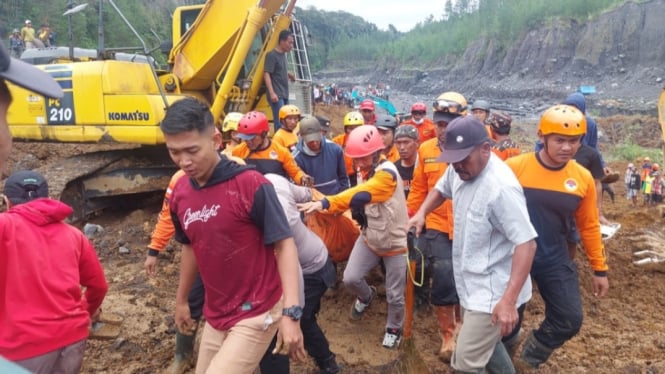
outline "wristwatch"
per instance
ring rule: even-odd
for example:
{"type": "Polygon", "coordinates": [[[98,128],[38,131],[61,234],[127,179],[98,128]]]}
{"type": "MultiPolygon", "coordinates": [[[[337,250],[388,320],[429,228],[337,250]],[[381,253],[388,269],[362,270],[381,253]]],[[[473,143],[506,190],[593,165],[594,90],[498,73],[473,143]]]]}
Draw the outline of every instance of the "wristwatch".
{"type": "Polygon", "coordinates": [[[282,315],[290,318],[294,321],[299,321],[302,317],[303,313],[303,309],[299,306],[298,305],[294,305],[288,308],[284,308],[282,311],[282,315]]]}

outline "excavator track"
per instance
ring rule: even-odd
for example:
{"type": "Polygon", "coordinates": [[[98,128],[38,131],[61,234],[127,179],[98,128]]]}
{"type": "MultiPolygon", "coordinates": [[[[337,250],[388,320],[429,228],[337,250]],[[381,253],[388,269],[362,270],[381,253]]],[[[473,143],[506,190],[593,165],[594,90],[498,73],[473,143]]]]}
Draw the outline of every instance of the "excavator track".
{"type": "Polygon", "coordinates": [[[92,152],[59,159],[41,166],[35,170],[46,177],[49,184],[50,197],[61,200],[75,209],[70,221],[80,221],[109,207],[116,206],[131,202],[136,195],[160,192],[166,189],[171,176],[176,170],[175,165],[169,159],[164,147],[138,147],[140,148],[92,152]]]}

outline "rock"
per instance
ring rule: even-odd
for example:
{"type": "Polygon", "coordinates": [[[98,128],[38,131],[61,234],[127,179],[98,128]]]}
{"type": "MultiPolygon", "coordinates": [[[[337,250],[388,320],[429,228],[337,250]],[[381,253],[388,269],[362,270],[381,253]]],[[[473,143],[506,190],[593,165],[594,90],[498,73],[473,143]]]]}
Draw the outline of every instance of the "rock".
{"type": "Polygon", "coordinates": [[[656,79],[656,83],[661,83],[663,81],[662,77],[657,77],[656,79]]]}
{"type": "Polygon", "coordinates": [[[130,253],[130,249],[124,246],[121,246],[119,249],[119,253],[122,254],[128,254],[130,253]]]}
{"type": "Polygon", "coordinates": [[[117,338],[111,347],[111,349],[116,350],[118,350],[121,346],[125,344],[126,340],[127,339],[121,338],[117,338]]]}
{"type": "Polygon", "coordinates": [[[97,234],[102,234],[104,231],[103,227],[100,225],[88,223],[86,223],[83,228],[84,233],[89,240],[97,234]]]}

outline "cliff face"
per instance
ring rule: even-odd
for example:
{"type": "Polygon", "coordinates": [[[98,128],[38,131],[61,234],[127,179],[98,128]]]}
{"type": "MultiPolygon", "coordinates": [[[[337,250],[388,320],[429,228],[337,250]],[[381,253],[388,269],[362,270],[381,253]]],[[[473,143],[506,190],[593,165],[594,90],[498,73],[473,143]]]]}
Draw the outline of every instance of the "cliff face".
{"type": "Polygon", "coordinates": [[[507,49],[490,39],[481,39],[470,45],[461,56],[448,56],[429,69],[406,70],[393,66],[383,66],[367,78],[371,81],[387,81],[396,89],[418,95],[431,96],[447,90],[457,90],[471,97],[502,98],[559,99],[568,92],[576,90],[580,85],[596,85],[598,98],[629,101],[638,106],[649,107],[655,102],[665,79],[665,28],[662,23],[665,12],[665,0],[653,0],[640,3],[627,3],[616,9],[604,13],[585,23],[569,20],[557,20],[529,32],[507,49]]]}

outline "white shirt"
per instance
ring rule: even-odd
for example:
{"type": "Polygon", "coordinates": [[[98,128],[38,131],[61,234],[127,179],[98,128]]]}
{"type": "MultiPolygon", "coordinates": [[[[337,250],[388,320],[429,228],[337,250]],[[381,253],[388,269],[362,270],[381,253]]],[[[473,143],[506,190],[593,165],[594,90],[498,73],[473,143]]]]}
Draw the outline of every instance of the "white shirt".
{"type": "MultiPolygon", "coordinates": [[[[481,312],[490,313],[501,298],[507,286],[512,266],[512,257],[515,247],[538,236],[530,221],[522,188],[511,169],[492,153],[484,170],[472,181],[462,181],[451,165],[434,187],[445,197],[453,199],[454,229],[454,237],[452,250],[454,277],[461,306],[467,309],[481,312]]],[[[519,294],[516,307],[531,299],[531,281],[528,277],[519,294]]]]}

